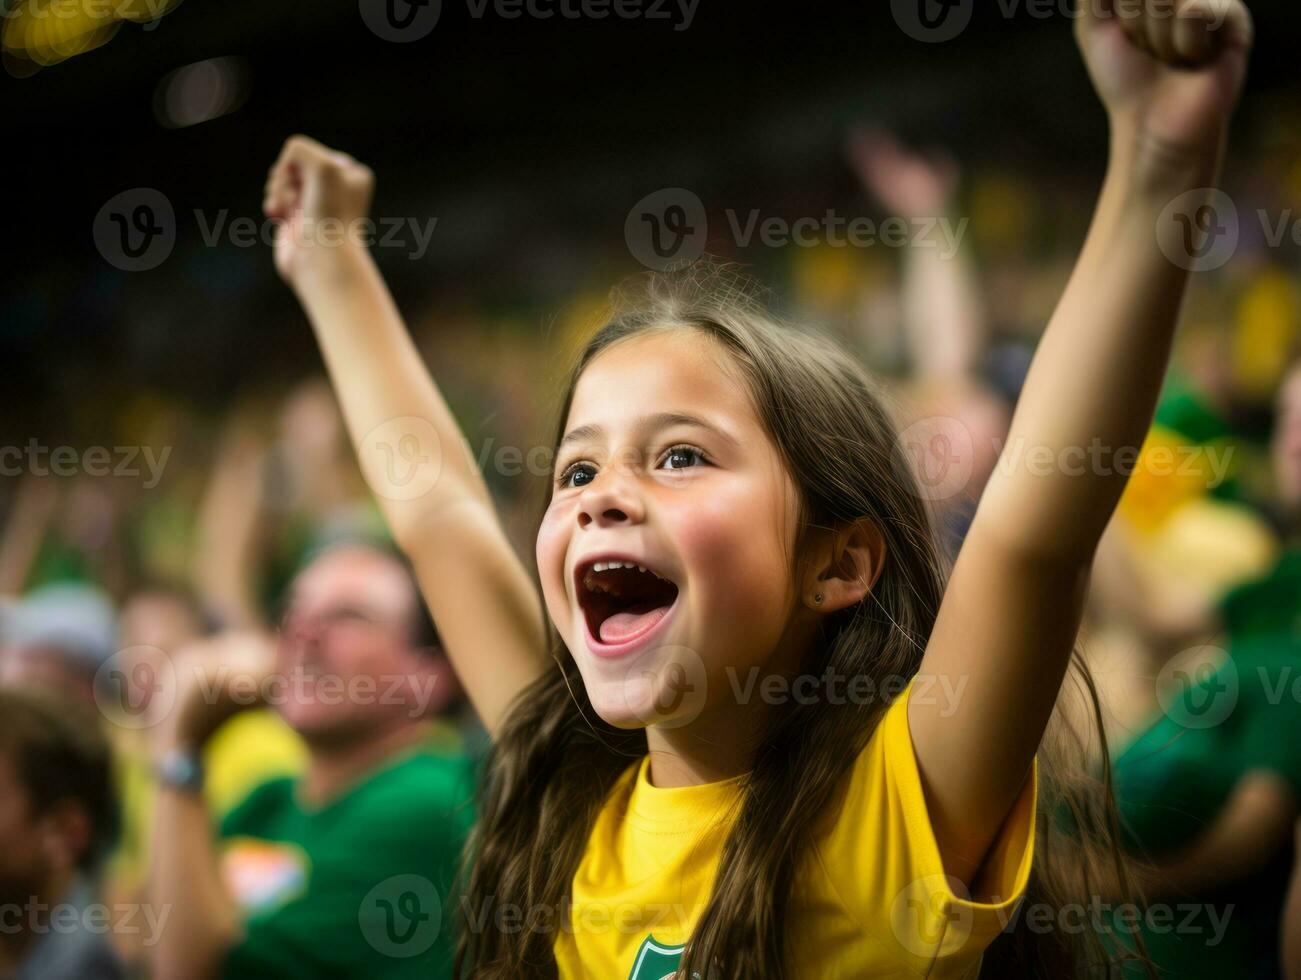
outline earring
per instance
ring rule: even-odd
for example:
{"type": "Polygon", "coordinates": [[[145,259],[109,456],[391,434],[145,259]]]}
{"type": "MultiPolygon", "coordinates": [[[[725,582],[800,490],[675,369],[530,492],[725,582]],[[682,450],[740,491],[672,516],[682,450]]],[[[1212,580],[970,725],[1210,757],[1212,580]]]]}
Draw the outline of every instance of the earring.
{"type": "Polygon", "coordinates": [[[821,604],[823,601],[823,594],[818,593],[813,596],[813,600],[815,604],[821,604]]]}

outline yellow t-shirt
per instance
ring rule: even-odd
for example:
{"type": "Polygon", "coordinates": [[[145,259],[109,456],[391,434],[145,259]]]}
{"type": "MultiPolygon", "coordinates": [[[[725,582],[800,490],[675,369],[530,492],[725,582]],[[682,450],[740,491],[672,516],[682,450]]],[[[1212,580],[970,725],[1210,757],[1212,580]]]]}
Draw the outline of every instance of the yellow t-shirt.
{"type": "MultiPolygon", "coordinates": [[[[1037,770],[1032,775],[992,846],[973,891],[983,901],[973,901],[959,882],[946,877],[931,827],[907,721],[906,702],[911,685],[890,707],[852,768],[842,810],[816,838],[789,905],[788,952],[792,977],[843,980],[871,977],[975,978],[983,951],[1012,918],[1027,881],[1032,863],[1037,770]]],[[[671,975],[709,894],[738,795],[740,779],[681,788],[657,788],[649,783],[647,759],[622,778],[599,815],[572,885],[572,908],[554,946],[561,980],[660,980],[671,975]]]]}

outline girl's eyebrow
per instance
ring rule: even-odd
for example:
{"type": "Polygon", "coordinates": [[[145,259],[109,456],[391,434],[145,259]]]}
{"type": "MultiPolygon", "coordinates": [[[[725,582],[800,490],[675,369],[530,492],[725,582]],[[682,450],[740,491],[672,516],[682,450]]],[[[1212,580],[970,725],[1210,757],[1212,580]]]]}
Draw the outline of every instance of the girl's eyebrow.
{"type": "MultiPolygon", "coordinates": [[[[675,412],[662,412],[642,417],[635,426],[639,432],[647,433],[677,425],[701,428],[713,434],[733,446],[740,444],[736,438],[721,428],[697,416],[675,412]]],[[[600,425],[590,424],[574,428],[565,435],[557,448],[561,449],[571,443],[597,439],[604,435],[604,430],[600,425]]]]}

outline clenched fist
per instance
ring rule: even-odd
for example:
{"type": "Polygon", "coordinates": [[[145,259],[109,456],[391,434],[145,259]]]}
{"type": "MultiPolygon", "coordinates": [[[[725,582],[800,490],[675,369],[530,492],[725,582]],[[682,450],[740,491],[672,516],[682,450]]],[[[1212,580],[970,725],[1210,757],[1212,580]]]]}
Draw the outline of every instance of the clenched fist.
{"type": "Polygon", "coordinates": [[[1230,116],[1241,92],[1253,37],[1252,19],[1242,0],[1078,0],[1077,37],[1093,82],[1113,121],[1128,136],[1153,143],[1161,152],[1201,154],[1217,153],[1230,116]]]}
{"type": "Polygon", "coordinates": [[[296,135],[289,138],[269,172],[263,205],[265,214],[278,222],[275,249],[276,269],[286,281],[292,282],[307,264],[328,257],[331,250],[365,247],[366,225],[375,177],[370,169],[345,153],[333,150],[305,136],[296,135]]]}

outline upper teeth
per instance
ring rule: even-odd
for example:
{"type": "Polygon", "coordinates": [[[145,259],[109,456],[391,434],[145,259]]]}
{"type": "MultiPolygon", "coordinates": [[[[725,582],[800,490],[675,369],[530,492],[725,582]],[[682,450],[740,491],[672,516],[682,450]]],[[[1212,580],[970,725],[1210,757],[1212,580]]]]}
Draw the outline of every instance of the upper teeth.
{"type": "Polygon", "coordinates": [[[592,567],[592,571],[601,572],[609,569],[628,568],[636,568],[643,572],[647,571],[646,567],[630,562],[625,562],[616,560],[605,562],[595,562],[592,567]]]}
{"type": "Polygon", "coordinates": [[[598,561],[593,563],[591,567],[591,572],[599,572],[621,568],[636,569],[644,573],[649,571],[652,575],[663,580],[663,577],[644,566],[630,561],[612,560],[610,561],[598,561]]]}

